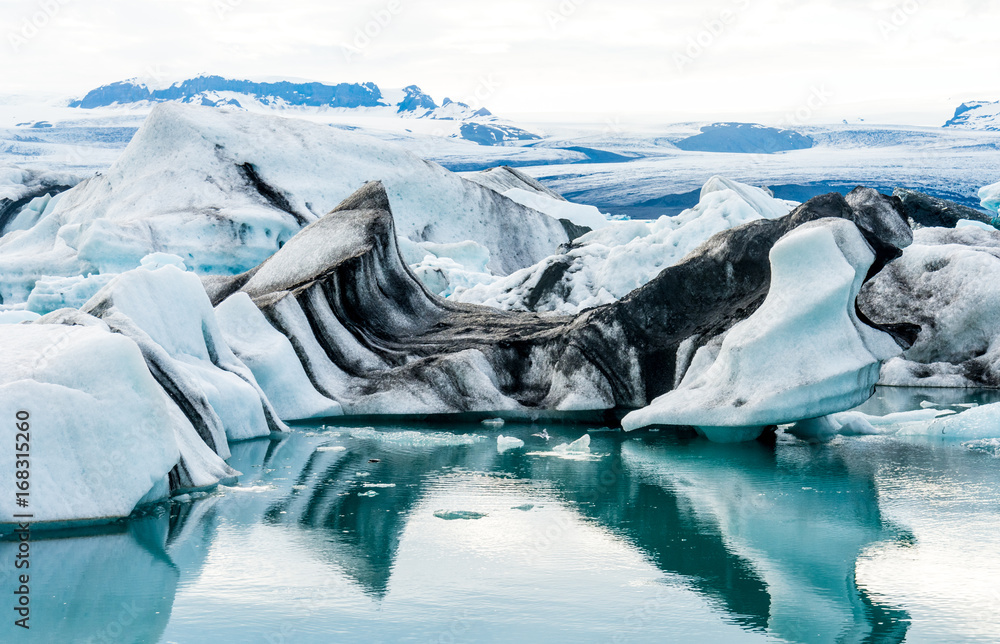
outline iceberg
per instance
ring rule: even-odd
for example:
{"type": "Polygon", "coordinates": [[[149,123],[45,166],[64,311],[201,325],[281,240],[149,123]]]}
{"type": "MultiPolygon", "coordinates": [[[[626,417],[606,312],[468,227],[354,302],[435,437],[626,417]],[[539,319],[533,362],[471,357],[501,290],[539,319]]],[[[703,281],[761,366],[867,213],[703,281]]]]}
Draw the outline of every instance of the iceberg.
{"type": "Polygon", "coordinates": [[[513,437],[508,437],[501,435],[497,437],[497,449],[498,453],[502,454],[507,451],[521,448],[525,446],[524,441],[513,437]]]}
{"type": "Polygon", "coordinates": [[[974,439],[984,440],[1000,438],[1000,402],[969,409],[957,414],[952,414],[939,417],[927,424],[913,426],[900,430],[900,435],[936,437],[942,439],[948,439],[968,441],[974,439]]]}
{"type": "MultiPolygon", "coordinates": [[[[287,338],[313,389],[351,415],[501,412],[512,417],[535,417],[539,410],[601,410],[621,406],[642,407],[676,386],[675,373],[683,376],[700,348],[714,345],[729,328],[746,318],[765,300],[770,283],[769,250],[784,234],[812,221],[830,217],[842,219],[839,237],[864,247],[853,260],[883,265],[911,240],[909,228],[889,199],[861,189],[847,198],[833,194],[810,202],[786,217],[756,220],[716,235],[681,263],[664,269],[653,281],[618,302],[573,316],[543,316],[451,302],[434,296],[409,272],[397,243],[388,195],[380,183],[372,182],[290,240],[278,253],[244,275],[205,278],[211,301],[219,306],[236,293],[245,294],[275,331],[287,338]]],[[[816,277],[826,279],[825,268],[837,275],[850,272],[849,287],[859,287],[869,271],[856,274],[835,243],[829,267],[817,262],[816,277]]],[[[237,355],[253,365],[253,339],[232,343],[237,355]]],[[[264,377],[271,389],[291,386],[264,377]]]]}
{"type": "MultiPolygon", "coordinates": [[[[27,509],[15,507],[14,490],[0,499],[0,523],[15,523],[14,514],[32,512],[34,523],[105,520],[128,516],[141,502],[167,496],[167,479],[181,456],[173,428],[176,421],[171,402],[149,372],[138,346],[126,337],[95,327],[86,328],[36,324],[0,325],[0,413],[13,424],[15,418],[25,421],[24,452],[30,453],[30,504],[27,509]]],[[[5,449],[0,457],[0,473],[13,482],[18,457],[13,449],[5,449]]]]}
{"type": "Polygon", "coordinates": [[[609,225],[608,217],[593,206],[572,203],[564,199],[556,199],[550,196],[521,188],[513,188],[502,193],[507,197],[518,203],[548,215],[558,220],[566,220],[576,225],[596,230],[603,228],[609,225]]]}
{"type": "Polygon", "coordinates": [[[690,373],[679,388],[659,398],[648,407],[628,414],[622,422],[626,431],[654,425],[694,425],[714,441],[753,440],[767,427],[822,416],[859,406],[873,394],[882,362],[902,352],[891,336],[860,321],[855,310],[855,301],[876,256],[855,224],[847,221],[831,219],[805,224],[783,237],[771,249],[771,288],[764,302],[750,318],[734,326],[725,336],[711,365],[701,373],[690,373]]]}
{"type": "MultiPolygon", "coordinates": [[[[717,233],[760,219],[774,219],[790,214],[793,204],[775,199],[762,189],[742,184],[718,176],[711,179],[703,186],[699,205],[674,217],[663,217],[653,222],[637,221],[609,222],[575,240],[569,250],[503,278],[487,278],[469,288],[453,287],[453,299],[510,310],[575,314],[585,309],[613,302],[648,283],[665,268],[675,265],[717,233]]],[[[536,199],[543,199],[545,195],[536,194],[536,199]]]]}
{"type": "Polygon", "coordinates": [[[1000,285],[988,277],[1000,271],[1000,231],[982,229],[970,226],[955,229],[923,228],[914,232],[914,244],[864,287],[858,301],[860,310],[870,319],[882,324],[909,322],[919,325],[921,329],[912,346],[900,357],[890,360],[882,370],[881,384],[895,386],[965,387],[1000,387],[1000,335],[994,321],[1000,317],[1000,285]]]}
{"type": "Polygon", "coordinates": [[[339,416],[344,413],[341,405],[316,391],[296,355],[294,347],[286,337],[273,328],[245,293],[236,293],[217,306],[215,312],[224,341],[251,371],[280,418],[284,420],[299,420],[339,416]]]}
{"type": "Polygon", "coordinates": [[[84,177],[74,173],[63,171],[55,172],[9,166],[0,166],[0,236],[12,231],[30,228],[41,217],[58,203],[61,194],[80,182],[84,177]]]}
{"type": "Polygon", "coordinates": [[[979,192],[979,196],[983,207],[988,209],[996,213],[1000,213],[1000,183],[996,183],[982,188],[979,192]]]}
{"type": "Polygon", "coordinates": [[[590,454],[591,450],[590,448],[591,438],[588,433],[577,440],[567,444],[561,444],[553,448],[552,451],[559,454],[590,454]]]}
{"type": "Polygon", "coordinates": [[[81,307],[111,281],[116,275],[94,275],[66,277],[43,277],[36,282],[26,301],[26,309],[42,315],[64,308],[72,308],[77,309],[81,307]]]}
{"type": "Polygon", "coordinates": [[[49,204],[30,227],[0,236],[0,303],[23,302],[41,276],[60,277],[124,272],[138,267],[141,259],[156,251],[178,255],[198,274],[235,274],[251,269],[279,249],[304,226],[316,220],[371,179],[382,179],[395,204],[398,234],[417,242],[456,243],[474,239],[490,250],[490,270],[501,275],[529,266],[555,252],[569,238],[562,223],[479,184],[468,181],[389,142],[337,128],[291,119],[170,103],[156,105],[112,168],[62,193],[56,205],[49,204]]]}
{"type": "Polygon", "coordinates": [[[210,301],[198,277],[171,264],[158,268],[142,268],[124,273],[116,278],[84,305],[80,312],[97,317],[116,332],[127,336],[139,345],[152,371],[166,391],[181,404],[209,447],[225,459],[229,456],[228,440],[239,440],[268,435],[273,431],[287,430],[256,381],[251,370],[233,354],[222,333],[210,301]]]}
{"type": "Polygon", "coordinates": [[[990,223],[992,219],[990,214],[950,201],[938,198],[912,190],[901,188],[895,188],[893,195],[900,198],[907,218],[912,228],[917,229],[924,227],[940,227],[953,228],[963,225],[963,222],[969,222],[965,225],[984,225],[991,229],[990,223]]]}

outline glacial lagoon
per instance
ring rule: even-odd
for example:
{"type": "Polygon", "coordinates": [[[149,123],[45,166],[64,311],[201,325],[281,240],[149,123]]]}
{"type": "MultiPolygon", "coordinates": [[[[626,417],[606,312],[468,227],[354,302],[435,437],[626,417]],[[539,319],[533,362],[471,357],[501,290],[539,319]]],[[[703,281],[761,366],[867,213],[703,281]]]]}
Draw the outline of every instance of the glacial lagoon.
{"type": "MultiPolygon", "coordinates": [[[[229,463],[244,475],[215,491],[144,508],[125,523],[36,535],[32,544],[32,630],[15,641],[59,642],[552,642],[997,642],[1000,628],[1000,448],[924,438],[859,437],[817,446],[783,438],[775,447],[759,443],[722,446],[688,434],[664,430],[628,434],[589,424],[539,421],[533,424],[423,423],[302,425],[287,435],[235,443],[229,463]],[[499,435],[522,439],[524,447],[498,451],[499,435]],[[554,449],[590,435],[589,451],[554,449]]],[[[925,407],[996,402],[997,393],[884,389],[863,409],[878,414],[925,407]]],[[[16,544],[0,542],[0,557],[10,562],[16,544]]]]}

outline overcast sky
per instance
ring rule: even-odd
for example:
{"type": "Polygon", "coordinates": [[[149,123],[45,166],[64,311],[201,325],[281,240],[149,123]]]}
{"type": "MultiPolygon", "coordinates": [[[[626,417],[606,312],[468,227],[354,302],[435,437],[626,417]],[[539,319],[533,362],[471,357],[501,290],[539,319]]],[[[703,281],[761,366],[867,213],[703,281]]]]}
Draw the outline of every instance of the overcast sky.
{"type": "Polygon", "coordinates": [[[287,76],[335,82],[374,81],[384,88],[418,84],[439,100],[445,96],[468,102],[478,93],[484,104],[500,114],[549,113],[563,115],[582,113],[627,119],[646,114],[666,118],[800,114],[812,120],[894,114],[893,119],[934,123],[964,99],[1000,99],[1000,0],[718,0],[696,1],[618,0],[379,0],[371,1],[303,0],[0,0],[2,94],[39,92],[77,94],[105,83],[137,76],[174,80],[205,72],[231,76],[287,76]]]}

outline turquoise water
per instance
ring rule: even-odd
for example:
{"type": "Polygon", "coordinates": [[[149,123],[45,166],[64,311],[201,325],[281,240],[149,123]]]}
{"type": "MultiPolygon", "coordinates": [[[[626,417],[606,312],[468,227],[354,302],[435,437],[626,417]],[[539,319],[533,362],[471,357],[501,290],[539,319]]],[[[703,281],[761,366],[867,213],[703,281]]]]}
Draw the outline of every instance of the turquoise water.
{"type": "MultiPolygon", "coordinates": [[[[299,427],[290,435],[235,444],[231,464],[244,474],[236,484],[205,496],[157,506],[120,525],[35,538],[32,554],[32,631],[13,630],[10,610],[0,633],[3,642],[637,642],[1000,642],[1000,458],[953,443],[854,437],[827,445],[721,445],[661,431],[630,435],[577,424],[435,426],[401,424],[372,428],[335,426],[299,427]],[[552,447],[591,435],[591,454],[556,453],[552,447]],[[526,447],[499,454],[498,434],[524,439],[526,447]],[[531,436],[545,427],[552,439],[531,436]]],[[[867,406],[883,412],[911,408],[929,395],[961,403],[969,394],[886,391],[867,406]]],[[[14,543],[0,543],[0,559],[12,562],[14,543]]]]}

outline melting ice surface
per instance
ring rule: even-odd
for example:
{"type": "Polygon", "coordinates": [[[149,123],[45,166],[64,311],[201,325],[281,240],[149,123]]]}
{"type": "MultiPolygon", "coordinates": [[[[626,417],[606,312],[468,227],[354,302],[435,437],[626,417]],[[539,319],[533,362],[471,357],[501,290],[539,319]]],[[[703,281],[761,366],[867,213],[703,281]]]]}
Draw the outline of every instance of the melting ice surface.
{"type": "MultiPolygon", "coordinates": [[[[578,424],[441,425],[351,426],[299,426],[288,436],[234,443],[230,464],[244,473],[237,483],[203,496],[152,508],[118,525],[42,536],[32,543],[32,631],[14,634],[9,618],[0,625],[0,641],[7,642],[511,642],[994,642],[1000,640],[1000,529],[1000,461],[995,450],[939,438],[874,436],[842,438],[820,446],[783,438],[775,448],[761,444],[721,445],[664,431],[626,434],[578,424]],[[525,441],[525,449],[496,450],[499,434],[525,441]],[[591,459],[555,458],[553,452],[583,453],[587,442],[591,459]]],[[[967,392],[884,390],[862,410],[874,415],[997,400],[967,392]]],[[[12,561],[15,543],[2,541],[0,559],[12,561]]]]}

